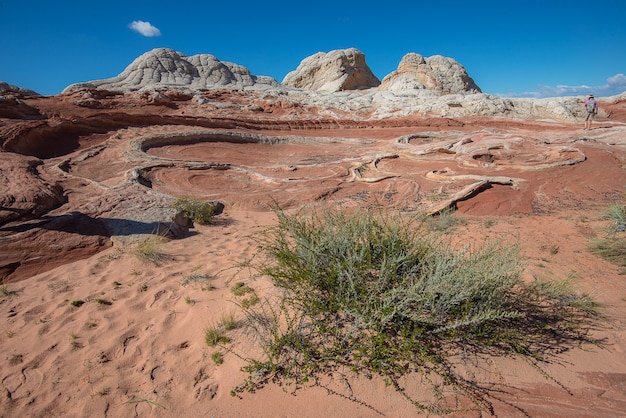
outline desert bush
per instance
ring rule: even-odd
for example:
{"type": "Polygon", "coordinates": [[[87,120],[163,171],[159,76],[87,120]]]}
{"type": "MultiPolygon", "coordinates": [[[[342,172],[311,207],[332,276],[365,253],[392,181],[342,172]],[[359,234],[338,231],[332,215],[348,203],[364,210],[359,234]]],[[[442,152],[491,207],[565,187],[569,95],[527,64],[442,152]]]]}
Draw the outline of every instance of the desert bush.
{"type": "MultiPolygon", "coordinates": [[[[278,224],[259,237],[264,254],[247,263],[257,274],[268,276],[282,292],[278,302],[265,301],[245,309],[248,325],[258,337],[265,354],[263,360],[250,360],[245,369],[250,377],[233,391],[256,390],[272,379],[304,382],[318,374],[330,372],[339,367],[346,367],[356,372],[374,373],[382,376],[402,394],[406,393],[399,383],[399,377],[413,371],[440,376],[438,380],[429,377],[435,396],[445,403],[440,387],[447,386],[466,395],[480,406],[489,405],[486,390],[455,373],[452,359],[456,353],[468,351],[507,355],[513,353],[540,360],[550,351],[585,339],[581,318],[594,313],[594,302],[586,295],[578,296],[566,285],[538,282],[527,284],[520,280],[524,265],[517,245],[505,245],[499,242],[457,248],[418,218],[407,219],[398,215],[367,212],[347,213],[332,209],[320,215],[290,215],[277,208],[278,224]]],[[[419,408],[435,408],[410,399],[419,408]]]]}
{"type": "Polygon", "coordinates": [[[212,204],[196,199],[188,197],[181,197],[174,202],[173,207],[178,210],[183,212],[186,217],[201,225],[209,225],[214,215],[214,207],[212,204]]]}

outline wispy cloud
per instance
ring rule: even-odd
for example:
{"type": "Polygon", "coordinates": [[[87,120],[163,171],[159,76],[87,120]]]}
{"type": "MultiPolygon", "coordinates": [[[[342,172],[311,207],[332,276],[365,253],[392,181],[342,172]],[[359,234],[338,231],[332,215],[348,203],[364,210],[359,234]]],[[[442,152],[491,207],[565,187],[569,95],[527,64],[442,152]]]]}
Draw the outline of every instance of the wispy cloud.
{"type": "Polygon", "coordinates": [[[140,20],[138,21],[134,21],[129,24],[130,29],[139,33],[144,36],[148,37],[161,36],[160,30],[154,26],[149,22],[145,22],[140,20]]]}
{"type": "Polygon", "coordinates": [[[499,96],[514,97],[542,98],[549,97],[576,96],[591,94],[603,97],[617,95],[626,92],[626,76],[623,74],[617,74],[606,79],[606,84],[599,86],[586,86],[588,85],[573,86],[563,85],[551,86],[539,85],[536,91],[530,92],[503,94],[499,94],[499,96]]]}

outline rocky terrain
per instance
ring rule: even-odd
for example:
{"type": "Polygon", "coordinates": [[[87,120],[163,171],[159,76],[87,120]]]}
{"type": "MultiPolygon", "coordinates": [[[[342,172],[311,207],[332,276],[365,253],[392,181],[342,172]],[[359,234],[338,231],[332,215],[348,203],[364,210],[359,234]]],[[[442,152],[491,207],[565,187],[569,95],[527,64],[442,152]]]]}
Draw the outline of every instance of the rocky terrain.
{"type": "MultiPolygon", "coordinates": [[[[216,279],[217,293],[190,289],[197,316],[211,316],[225,309],[232,273],[222,273],[255,251],[247,235],[250,230],[274,222],[269,207],[275,201],[285,208],[339,206],[347,208],[384,207],[408,213],[436,214],[450,207],[467,220],[460,233],[477,240],[487,236],[518,236],[529,258],[528,277],[572,275],[607,308],[608,326],[596,333],[606,340],[606,347],[590,353],[570,352],[549,367],[552,377],[562,372],[556,363],[574,364],[556,384],[517,365],[517,378],[496,408],[502,416],[620,416],[626,408],[626,302],[626,283],[618,268],[589,253],[585,244],[602,230],[601,211],[612,202],[623,200],[626,182],[626,94],[600,99],[600,112],[590,131],[583,131],[583,98],[509,99],[484,94],[459,63],[450,58],[406,54],[396,70],[379,81],[368,68],[363,54],[355,49],[319,53],[303,60],[281,83],[207,54],[190,57],[162,47],[140,56],[115,78],[72,84],[61,95],[48,97],[0,82],[0,278],[6,291],[0,302],[2,317],[2,416],[88,416],[165,416],[203,414],[248,417],[255,400],[230,398],[228,384],[237,384],[237,359],[220,368],[209,364],[202,341],[202,324],[189,325],[194,316],[182,300],[181,277],[199,265],[216,279]],[[225,204],[216,226],[198,227],[186,237],[167,243],[172,260],[159,268],[137,265],[130,248],[173,222],[173,200],[184,195],[225,204]],[[113,299],[112,306],[87,306],[78,313],[67,304],[87,291],[113,299]],[[128,311],[147,311],[159,332],[151,335],[141,318],[120,321],[128,311]],[[77,347],[59,350],[73,332],[94,335],[77,347]],[[182,321],[171,326],[171,311],[185,310],[182,321]],[[75,394],[70,390],[78,381],[90,388],[75,394]],[[136,293],[136,288],[150,282],[147,293],[136,293]],[[113,280],[124,285],[122,290],[110,290],[113,280]],[[129,399],[153,400],[164,408],[129,399]],[[73,321],[97,322],[93,329],[73,321]],[[83,366],[71,368],[77,358],[83,366]]],[[[360,416],[404,416],[411,407],[368,391],[384,391],[378,382],[364,383],[358,399],[369,399],[369,409],[337,389],[321,394],[314,389],[294,397],[276,389],[266,398],[281,403],[287,417],[305,410],[333,414],[334,408],[345,408],[360,416]],[[321,395],[332,399],[322,408],[311,407],[321,395]]],[[[271,401],[262,416],[272,416],[271,401]]]]}

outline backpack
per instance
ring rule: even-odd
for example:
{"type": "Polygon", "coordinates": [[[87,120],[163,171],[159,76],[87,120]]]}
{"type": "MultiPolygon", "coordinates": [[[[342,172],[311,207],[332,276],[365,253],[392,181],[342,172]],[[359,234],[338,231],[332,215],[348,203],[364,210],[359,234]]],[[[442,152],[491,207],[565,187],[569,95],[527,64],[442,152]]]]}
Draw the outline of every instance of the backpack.
{"type": "Polygon", "coordinates": [[[589,100],[586,104],[586,108],[589,113],[595,113],[597,105],[596,101],[594,100],[589,100]]]}

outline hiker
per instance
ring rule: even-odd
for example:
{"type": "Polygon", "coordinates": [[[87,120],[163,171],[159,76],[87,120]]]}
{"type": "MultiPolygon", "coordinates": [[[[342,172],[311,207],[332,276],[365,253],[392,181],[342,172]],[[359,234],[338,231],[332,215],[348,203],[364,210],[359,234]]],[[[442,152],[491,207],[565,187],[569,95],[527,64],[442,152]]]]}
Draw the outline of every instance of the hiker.
{"type": "Polygon", "coordinates": [[[591,130],[591,124],[594,118],[598,111],[598,104],[593,95],[589,95],[589,97],[584,103],[585,108],[587,112],[587,115],[585,121],[585,130],[591,130]]]}

